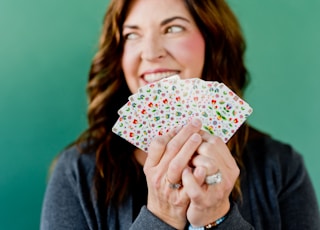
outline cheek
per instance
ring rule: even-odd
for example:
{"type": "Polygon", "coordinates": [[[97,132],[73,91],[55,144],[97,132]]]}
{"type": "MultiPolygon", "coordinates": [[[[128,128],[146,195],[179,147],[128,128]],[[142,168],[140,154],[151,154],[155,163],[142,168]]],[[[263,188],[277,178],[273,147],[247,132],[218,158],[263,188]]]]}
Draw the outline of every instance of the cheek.
{"type": "Polygon", "coordinates": [[[133,69],[135,65],[133,65],[134,61],[134,57],[132,52],[130,52],[130,49],[126,48],[125,48],[123,52],[121,63],[124,74],[127,75],[131,73],[132,75],[133,69]]]}
{"type": "Polygon", "coordinates": [[[131,92],[131,93],[135,93],[139,87],[140,82],[139,84],[138,69],[138,60],[136,54],[133,49],[131,49],[125,48],[122,56],[121,63],[122,68],[126,82],[131,92]]]}
{"type": "Polygon", "coordinates": [[[205,51],[205,44],[203,39],[202,36],[198,35],[192,35],[194,36],[189,36],[181,41],[173,47],[175,54],[175,57],[179,63],[183,65],[186,68],[188,68],[188,72],[195,75],[200,76],[201,73],[204,65],[205,51]]]}

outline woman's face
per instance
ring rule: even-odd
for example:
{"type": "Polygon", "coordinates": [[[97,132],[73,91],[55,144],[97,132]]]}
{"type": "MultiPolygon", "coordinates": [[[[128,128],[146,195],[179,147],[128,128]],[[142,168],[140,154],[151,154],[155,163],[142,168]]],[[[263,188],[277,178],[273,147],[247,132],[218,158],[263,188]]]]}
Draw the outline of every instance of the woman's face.
{"type": "Polygon", "coordinates": [[[204,66],[205,50],[205,44],[204,39],[188,10],[185,6],[183,0],[134,0],[129,11],[124,23],[122,34],[125,40],[124,45],[124,50],[122,58],[122,67],[128,87],[132,93],[136,93],[138,88],[152,82],[157,81],[172,75],[179,74],[182,79],[200,77],[204,66]]]}

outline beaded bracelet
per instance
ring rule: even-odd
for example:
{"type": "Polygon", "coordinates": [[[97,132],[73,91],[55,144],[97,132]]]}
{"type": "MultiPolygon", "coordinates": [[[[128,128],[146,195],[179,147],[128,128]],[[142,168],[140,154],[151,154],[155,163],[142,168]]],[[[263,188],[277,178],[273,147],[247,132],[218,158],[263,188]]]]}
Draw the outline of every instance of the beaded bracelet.
{"type": "Polygon", "coordinates": [[[211,229],[213,227],[217,226],[223,222],[227,217],[227,213],[226,215],[220,218],[213,222],[201,227],[194,227],[191,225],[189,225],[188,230],[200,230],[211,229]]]}

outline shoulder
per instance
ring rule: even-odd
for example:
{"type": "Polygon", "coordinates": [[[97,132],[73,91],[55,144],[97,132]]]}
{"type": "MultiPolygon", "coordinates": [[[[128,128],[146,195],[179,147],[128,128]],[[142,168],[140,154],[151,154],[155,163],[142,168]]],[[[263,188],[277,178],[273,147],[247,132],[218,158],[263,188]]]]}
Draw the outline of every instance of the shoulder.
{"type": "Polygon", "coordinates": [[[245,154],[245,158],[258,159],[266,164],[271,162],[276,163],[287,162],[287,160],[301,162],[302,158],[301,154],[296,151],[293,146],[289,144],[276,139],[266,134],[264,134],[256,130],[252,129],[250,131],[250,135],[248,143],[245,154]]]}
{"type": "Polygon", "coordinates": [[[88,178],[86,179],[92,178],[95,170],[95,155],[94,151],[90,152],[83,152],[81,146],[73,145],[62,151],[56,158],[53,163],[52,168],[52,176],[64,176],[70,180],[74,182],[78,180],[83,179],[83,174],[88,178]]]}
{"type": "Polygon", "coordinates": [[[95,194],[92,189],[93,183],[92,179],[95,171],[95,154],[91,153],[82,153],[76,145],[63,150],[55,159],[47,185],[44,198],[41,219],[41,229],[74,229],[76,225],[78,229],[87,226],[91,226],[90,229],[94,228],[94,221],[91,220],[92,214],[92,210],[96,209],[95,202],[92,200],[95,198],[95,194]]]}
{"type": "MultiPolygon", "coordinates": [[[[245,171],[248,177],[260,181],[272,181],[275,186],[279,188],[284,186],[286,184],[291,184],[294,179],[298,183],[300,179],[305,180],[307,176],[307,172],[302,155],[295,150],[291,145],[275,139],[268,135],[257,133],[259,134],[250,137],[246,150],[243,155],[245,171]]],[[[251,132],[258,132],[254,130],[251,132]]]]}
{"type": "Polygon", "coordinates": [[[246,208],[253,207],[257,214],[256,223],[263,226],[267,223],[270,224],[269,229],[274,229],[277,224],[281,224],[284,228],[305,229],[316,229],[319,224],[319,219],[316,195],[301,154],[296,151],[290,144],[282,142],[262,133],[252,130],[252,135],[243,156],[244,167],[241,174],[242,178],[241,184],[244,198],[244,204],[241,208],[242,213],[249,219],[253,218],[246,208]],[[259,215],[263,213],[269,213],[269,216],[259,215]]]}

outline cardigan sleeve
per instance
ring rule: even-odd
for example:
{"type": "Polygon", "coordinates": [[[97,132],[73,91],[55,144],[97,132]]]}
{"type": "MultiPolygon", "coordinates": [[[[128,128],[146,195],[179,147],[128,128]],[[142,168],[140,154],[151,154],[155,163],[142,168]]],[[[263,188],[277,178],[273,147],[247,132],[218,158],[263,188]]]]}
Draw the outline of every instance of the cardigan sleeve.
{"type": "Polygon", "coordinates": [[[146,206],[143,206],[139,214],[133,223],[130,228],[130,230],[152,229],[163,230],[173,230],[176,229],[162,221],[146,208],[146,206]]]}
{"type": "MultiPolygon", "coordinates": [[[[172,228],[174,227],[168,225],[152,214],[146,207],[147,206],[143,206],[138,216],[132,225],[130,229],[131,230],[146,229],[173,230],[176,228],[172,228]]],[[[243,219],[238,209],[237,204],[233,203],[231,206],[231,209],[228,215],[228,217],[223,223],[216,227],[213,228],[215,229],[226,230],[250,230],[254,229],[248,222],[243,219]]]]}
{"type": "Polygon", "coordinates": [[[243,218],[238,209],[238,207],[236,203],[232,203],[231,208],[228,214],[228,216],[222,223],[215,227],[212,227],[212,229],[227,230],[252,230],[255,228],[243,218]]]}

